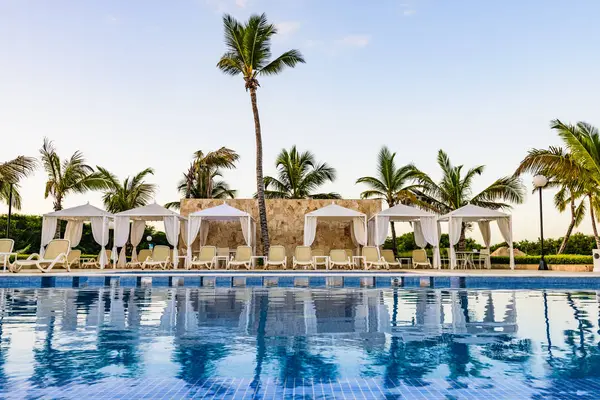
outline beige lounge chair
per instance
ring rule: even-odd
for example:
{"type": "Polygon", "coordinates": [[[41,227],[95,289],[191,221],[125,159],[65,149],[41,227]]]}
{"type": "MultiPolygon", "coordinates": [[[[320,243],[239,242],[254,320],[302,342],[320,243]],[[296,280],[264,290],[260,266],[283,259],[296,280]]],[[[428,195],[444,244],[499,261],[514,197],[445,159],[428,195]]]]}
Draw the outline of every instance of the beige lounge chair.
{"type": "Polygon", "coordinates": [[[294,269],[301,266],[304,270],[308,267],[315,269],[315,265],[313,257],[311,248],[308,246],[297,246],[294,253],[292,267],[294,269]]]}
{"type": "Polygon", "coordinates": [[[171,258],[171,250],[169,246],[163,245],[155,245],[152,251],[152,255],[142,262],[141,267],[142,269],[149,268],[157,268],[166,269],[172,265],[171,258]]]}
{"type": "Polygon", "coordinates": [[[401,264],[399,260],[394,257],[394,253],[393,250],[389,249],[382,249],[381,251],[381,255],[386,262],[388,266],[388,270],[391,267],[396,267],[400,268],[401,264]]]}
{"type": "Polygon", "coordinates": [[[68,255],[67,259],[68,259],[69,268],[73,268],[75,266],[80,267],[81,265],[81,250],[71,250],[68,255]]]}
{"type": "Polygon", "coordinates": [[[378,268],[376,269],[384,268],[389,269],[389,265],[383,257],[379,255],[378,248],[373,246],[364,246],[362,253],[365,258],[365,269],[378,268]]]}
{"type": "Polygon", "coordinates": [[[133,261],[133,260],[127,263],[126,263],[125,267],[128,268],[133,268],[137,267],[141,268],[141,266],[147,259],[152,257],[152,250],[148,249],[141,249],[137,254],[137,261],[133,261]]]}
{"type": "Polygon", "coordinates": [[[14,239],[0,239],[0,261],[3,265],[3,268],[5,271],[10,262],[10,256],[14,256],[16,261],[17,255],[18,254],[13,252],[14,246],[14,239]]]}
{"type": "MultiPolygon", "coordinates": [[[[97,257],[82,260],[80,263],[81,268],[100,268],[100,252],[97,257]]],[[[105,252],[106,253],[107,265],[110,263],[111,258],[112,254],[112,250],[106,249],[105,252]]]]}
{"type": "Polygon", "coordinates": [[[427,256],[426,250],[422,249],[418,249],[420,250],[413,250],[412,255],[412,264],[415,269],[419,267],[419,266],[431,268],[432,266],[427,256]]]}
{"type": "Polygon", "coordinates": [[[35,266],[43,272],[49,272],[55,266],[60,265],[65,267],[69,272],[70,270],[68,260],[68,256],[70,249],[70,241],[65,239],[54,239],[48,243],[43,257],[36,253],[32,254],[25,260],[15,260],[15,262],[10,265],[9,270],[12,272],[18,272],[25,266],[35,266]]]}
{"type": "Polygon", "coordinates": [[[194,266],[203,267],[210,269],[216,266],[215,265],[217,250],[215,246],[204,246],[200,248],[199,256],[194,256],[192,260],[188,269],[193,269],[194,266]]]}
{"type": "Polygon", "coordinates": [[[487,248],[483,248],[479,250],[479,255],[478,260],[477,258],[479,268],[486,267],[486,262],[487,260],[490,256],[490,250],[487,248]]]}
{"type": "Polygon", "coordinates": [[[281,266],[285,270],[287,266],[287,259],[285,247],[280,245],[272,245],[269,249],[269,253],[267,259],[265,263],[265,269],[267,269],[271,266],[277,267],[281,266]]]}
{"type": "Polygon", "coordinates": [[[235,257],[230,260],[227,265],[227,268],[230,269],[230,268],[243,266],[249,269],[251,268],[252,256],[252,248],[249,246],[237,246],[235,257]]]}
{"type": "Polygon", "coordinates": [[[316,249],[312,250],[312,255],[314,263],[314,269],[318,269],[319,266],[324,266],[326,269],[328,265],[328,261],[325,257],[325,253],[323,250],[319,249],[316,249]]]}
{"type": "Polygon", "coordinates": [[[330,269],[334,269],[335,267],[346,268],[352,269],[353,265],[351,259],[347,255],[346,251],[342,249],[334,249],[330,251],[329,261],[329,265],[330,269]]]}

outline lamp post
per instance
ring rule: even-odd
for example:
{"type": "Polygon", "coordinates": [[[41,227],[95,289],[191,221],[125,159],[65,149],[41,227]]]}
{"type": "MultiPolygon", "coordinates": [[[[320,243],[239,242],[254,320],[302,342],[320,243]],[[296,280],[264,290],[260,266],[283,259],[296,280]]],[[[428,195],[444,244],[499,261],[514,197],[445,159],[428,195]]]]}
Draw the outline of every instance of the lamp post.
{"type": "Polygon", "coordinates": [[[535,188],[539,191],[539,196],[540,218],[540,228],[541,250],[541,257],[538,270],[549,270],[548,266],[545,260],[544,247],[543,222],[542,199],[542,189],[547,185],[548,181],[547,177],[543,175],[537,175],[533,177],[533,184],[535,188]]]}
{"type": "Polygon", "coordinates": [[[149,249],[152,250],[153,250],[153,244],[151,243],[152,241],[152,235],[151,237],[150,235],[146,237],[147,242],[149,242],[149,249]]]}
{"type": "Polygon", "coordinates": [[[12,181],[9,185],[9,190],[8,211],[7,218],[6,233],[6,237],[10,239],[10,229],[12,212],[13,192],[13,185],[12,181]]]}

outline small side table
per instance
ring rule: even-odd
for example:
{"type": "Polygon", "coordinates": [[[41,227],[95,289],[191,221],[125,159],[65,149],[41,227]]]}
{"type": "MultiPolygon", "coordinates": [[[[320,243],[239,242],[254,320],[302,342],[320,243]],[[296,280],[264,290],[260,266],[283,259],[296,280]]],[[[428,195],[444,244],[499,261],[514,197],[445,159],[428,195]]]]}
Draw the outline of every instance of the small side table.
{"type": "MultiPolygon", "coordinates": [[[[184,268],[186,267],[187,255],[179,255],[175,258],[178,260],[178,264],[179,266],[183,259],[183,264],[184,268]]],[[[178,269],[178,266],[176,266],[173,264],[174,269],[178,269]]]]}
{"type": "Polygon", "coordinates": [[[321,260],[321,264],[325,263],[326,270],[329,270],[329,257],[327,256],[313,256],[313,258],[314,268],[317,269],[317,263],[320,259],[321,260]]]}
{"type": "Polygon", "coordinates": [[[229,260],[229,257],[227,256],[215,256],[215,267],[218,268],[221,260],[222,261],[225,263],[225,268],[227,268],[227,264],[229,260]]]}
{"type": "Polygon", "coordinates": [[[402,258],[397,258],[397,259],[400,264],[400,268],[402,269],[403,260],[404,261],[406,261],[407,267],[408,268],[410,268],[412,263],[412,258],[408,257],[400,257],[402,258]]]}
{"type": "Polygon", "coordinates": [[[0,253],[0,257],[4,257],[3,264],[3,271],[6,272],[7,264],[8,263],[10,262],[10,257],[14,255],[16,260],[17,254],[18,253],[0,253]]]}
{"type": "Polygon", "coordinates": [[[267,259],[267,257],[265,256],[252,256],[251,259],[251,263],[252,269],[256,269],[256,263],[258,259],[262,259],[263,261],[263,265],[264,267],[267,259]]]}
{"type": "Polygon", "coordinates": [[[366,266],[366,257],[364,256],[353,256],[352,259],[353,265],[356,267],[361,267],[361,265],[364,269],[366,266]]]}

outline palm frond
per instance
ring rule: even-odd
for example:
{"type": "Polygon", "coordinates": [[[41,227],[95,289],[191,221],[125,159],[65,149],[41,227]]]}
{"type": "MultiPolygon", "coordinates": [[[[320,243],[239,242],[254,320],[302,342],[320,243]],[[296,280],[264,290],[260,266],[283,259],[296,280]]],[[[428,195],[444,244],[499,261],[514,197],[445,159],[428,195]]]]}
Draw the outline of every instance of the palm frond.
{"type": "Polygon", "coordinates": [[[298,50],[293,49],[285,52],[277,58],[273,60],[262,68],[259,72],[259,74],[264,75],[276,75],[280,73],[287,67],[294,68],[297,64],[306,62],[302,55],[298,50]]]}

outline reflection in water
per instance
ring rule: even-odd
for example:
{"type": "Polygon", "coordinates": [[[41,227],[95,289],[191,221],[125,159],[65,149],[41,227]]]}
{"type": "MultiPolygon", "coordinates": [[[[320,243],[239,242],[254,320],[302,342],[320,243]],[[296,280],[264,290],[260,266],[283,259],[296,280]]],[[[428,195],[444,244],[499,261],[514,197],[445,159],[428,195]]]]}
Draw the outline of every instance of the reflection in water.
{"type": "Polygon", "coordinates": [[[444,379],[450,384],[459,386],[470,379],[492,380],[498,378],[547,381],[556,378],[600,377],[600,319],[599,296],[594,292],[492,291],[413,289],[370,289],[248,288],[123,288],[117,287],[93,289],[0,289],[0,389],[7,393],[15,382],[25,380],[34,388],[96,383],[105,379],[139,379],[167,376],[193,386],[214,377],[248,378],[257,391],[266,379],[276,379],[282,387],[294,388],[308,381],[328,381],[357,378],[377,379],[382,387],[394,387],[400,382],[412,387],[425,386],[435,379],[444,379]]]}

